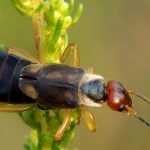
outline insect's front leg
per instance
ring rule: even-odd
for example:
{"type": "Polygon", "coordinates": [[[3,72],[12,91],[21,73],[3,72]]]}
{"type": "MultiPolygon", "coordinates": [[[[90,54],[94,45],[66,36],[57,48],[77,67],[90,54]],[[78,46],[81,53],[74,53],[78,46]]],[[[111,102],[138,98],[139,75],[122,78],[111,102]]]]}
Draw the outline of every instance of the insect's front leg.
{"type": "Polygon", "coordinates": [[[71,122],[71,110],[69,109],[65,109],[65,116],[63,122],[58,129],[55,134],[54,137],[56,141],[60,141],[62,138],[66,129],[66,127],[67,129],[71,122]]]}
{"type": "Polygon", "coordinates": [[[60,62],[64,63],[66,59],[70,56],[74,57],[72,59],[72,61],[70,65],[75,67],[79,67],[80,65],[80,58],[78,48],[76,44],[72,43],[70,43],[67,48],[66,48],[64,52],[60,58],[60,62]]]}
{"type": "Polygon", "coordinates": [[[80,108],[81,110],[82,117],[85,123],[85,124],[87,127],[91,132],[95,132],[96,130],[96,123],[95,118],[92,112],[89,111],[87,107],[82,107],[80,108]]]}
{"type": "MultiPolygon", "coordinates": [[[[77,45],[75,44],[69,44],[69,45],[64,52],[60,60],[62,61],[60,62],[64,62],[67,57],[72,54],[73,56],[72,62],[72,66],[76,67],[80,67],[80,57],[77,45]]],[[[93,132],[96,131],[96,124],[94,115],[86,108],[88,107],[82,107],[80,108],[81,112],[80,114],[79,112],[78,123],[80,123],[80,119],[82,115],[83,118],[85,123],[89,130],[93,132]]],[[[94,72],[93,68],[92,68],[88,69],[89,74],[90,73],[93,73],[94,72]]]]}
{"type": "MultiPolygon", "coordinates": [[[[80,59],[79,54],[77,49],[77,45],[75,44],[69,44],[67,48],[66,48],[64,52],[60,58],[60,62],[64,63],[67,58],[71,55],[73,56],[72,62],[71,65],[75,67],[78,67],[80,64],[80,59]]],[[[70,125],[71,121],[71,114],[72,110],[70,109],[65,109],[65,115],[64,119],[62,123],[56,132],[54,136],[54,137],[56,141],[60,141],[62,138],[67,127],[70,125]]]]}

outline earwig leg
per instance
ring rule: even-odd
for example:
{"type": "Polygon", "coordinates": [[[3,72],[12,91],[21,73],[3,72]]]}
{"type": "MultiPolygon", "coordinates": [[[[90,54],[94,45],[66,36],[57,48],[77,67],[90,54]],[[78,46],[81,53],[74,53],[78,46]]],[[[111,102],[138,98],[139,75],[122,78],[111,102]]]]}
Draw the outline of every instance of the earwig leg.
{"type": "Polygon", "coordinates": [[[12,47],[8,48],[7,52],[10,54],[14,54],[15,55],[23,58],[31,61],[34,63],[41,63],[36,59],[37,58],[33,56],[33,54],[22,49],[18,48],[17,48],[12,47]]]}
{"type": "Polygon", "coordinates": [[[54,137],[56,141],[60,141],[62,138],[67,127],[70,125],[71,121],[71,110],[67,110],[66,108],[65,112],[66,110],[66,116],[64,118],[63,122],[56,132],[54,136],[54,137]]]}
{"type": "Polygon", "coordinates": [[[80,65],[80,58],[78,50],[77,45],[73,43],[72,43],[70,44],[69,44],[67,48],[65,50],[60,59],[61,62],[64,62],[67,57],[72,53],[73,54],[73,58],[72,65],[76,67],[79,67],[80,65]]]}
{"type": "Polygon", "coordinates": [[[81,121],[81,108],[79,112],[78,111],[77,123],[79,125],[81,121]]]}
{"type": "MultiPolygon", "coordinates": [[[[73,55],[73,59],[72,66],[77,67],[81,66],[80,65],[80,58],[77,46],[76,44],[69,44],[69,45],[65,50],[63,54],[60,59],[61,62],[64,62],[65,60],[71,53],[71,51],[73,55]]],[[[78,120],[78,125],[80,122],[81,114],[83,118],[85,122],[85,123],[89,130],[93,132],[96,131],[96,124],[94,115],[85,107],[83,108],[82,106],[81,111],[81,113],[79,113],[78,120]]],[[[93,68],[92,68],[87,72],[92,73],[93,73],[93,68]]],[[[61,130],[61,127],[60,128],[61,130]]]]}
{"type": "Polygon", "coordinates": [[[87,69],[87,72],[93,74],[94,73],[94,69],[95,68],[91,67],[87,69]]]}
{"type": "Polygon", "coordinates": [[[74,51],[73,49],[74,52],[73,57],[74,55],[73,62],[73,66],[79,67],[80,65],[80,58],[78,50],[77,45],[74,45],[74,49],[73,47],[74,51]]]}
{"type": "Polygon", "coordinates": [[[96,130],[96,123],[94,115],[85,107],[81,107],[81,114],[85,123],[85,124],[87,127],[91,132],[95,132],[96,130]]]}
{"type": "Polygon", "coordinates": [[[32,104],[23,104],[25,105],[21,104],[6,104],[0,103],[0,112],[21,112],[26,111],[30,109],[35,105],[32,104]]]}
{"type": "MultiPolygon", "coordinates": [[[[73,52],[73,56],[72,65],[75,67],[80,67],[80,59],[79,50],[76,44],[72,43],[70,44],[69,44],[64,53],[64,55],[66,58],[69,54],[70,52],[71,54],[71,50],[73,52]]],[[[81,116],[81,110],[78,114],[77,123],[78,124],[80,124],[81,116]]]]}

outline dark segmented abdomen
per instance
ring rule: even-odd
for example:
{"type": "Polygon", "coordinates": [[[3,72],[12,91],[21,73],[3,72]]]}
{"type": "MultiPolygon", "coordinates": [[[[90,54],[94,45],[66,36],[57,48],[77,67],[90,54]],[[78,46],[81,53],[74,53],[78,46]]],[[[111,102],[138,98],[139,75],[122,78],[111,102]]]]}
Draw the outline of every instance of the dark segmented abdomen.
{"type": "Polygon", "coordinates": [[[79,83],[84,74],[85,73],[83,69],[69,66],[61,64],[50,64],[50,65],[43,67],[40,71],[38,75],[37,82],[37,90],[39,94],[39,97],[38,102],[41,107],[46,108],[50,108],[54,107],[59,108],[74,108],[79,106],[79,97],[78,93],[79,83]]]}
{"type": "Polygon", "coordinates": [[[21,58],[11,54],[6,53],[1,51],[0,54],[0,102],[16,104],[24,104],[33,103],[34,101],[28,97],[24,95],[21,91],[18,86],[18,81],[21,69],[25,66],[29,64],[31,64],[31,62],[27,60],[21,58]]]}

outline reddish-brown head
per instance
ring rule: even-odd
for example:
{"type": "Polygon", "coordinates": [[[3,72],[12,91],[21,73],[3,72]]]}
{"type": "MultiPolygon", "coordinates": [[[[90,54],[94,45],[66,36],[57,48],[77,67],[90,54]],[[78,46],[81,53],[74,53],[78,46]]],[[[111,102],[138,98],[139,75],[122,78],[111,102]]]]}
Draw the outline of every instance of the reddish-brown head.
{"type": "MultiPolygon", "coordinates": [[[[141,117],[142,116],[137,115],[137,113],[132,107],[132,101],[128,91],[125,88],[120,82],[113,80],[112,80],[108,82],[106,88],[106,98],[107,102],[110,107],[111,108],[116,111],[124,111],[129,112],[127,113],[133,116],[143,123],[147,126],[150,127],[150,123],[141,117]]],[[[130,91],[130,94],[134,95],[138,97],[144,101],[150,104],[150,99],[146,97],[136,93],[132,91],[130,91]]]]}
{"type": "Polygon", "coordinates": [[[132,107],[132,103],[131,98],[128,93],[128,92],[120,82],[114,80],[110,80],[112,81],[109,81],[106,87],[107,98],[107,102],[110,107],[114,110],[119,111],[127,111],[126,107],[127,108],[128,107],[132,107]]]}

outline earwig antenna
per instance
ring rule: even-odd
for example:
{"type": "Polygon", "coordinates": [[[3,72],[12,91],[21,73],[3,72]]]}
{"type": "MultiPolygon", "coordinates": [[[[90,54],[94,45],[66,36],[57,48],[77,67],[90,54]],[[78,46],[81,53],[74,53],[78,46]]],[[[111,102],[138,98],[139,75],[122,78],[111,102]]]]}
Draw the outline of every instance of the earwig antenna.
{"type": "Polygon", "coordinates": [[[148,122],[140,116],[136,115],[133,116],[136,118],[146,125],[146,126],[150,127],[150,123],[148,122]]]}
{"type": "Polygon", "coordinates": [[[132,91],[128,91],[128,93],[134,95],[144,101],[148,103],[149,105],[150,103],[150,98],[149,98],[145,96],[132,91]]]}
{"type": "Polygon", "coordinates": [[[127,109],[128,114],[133,116],[143,123],[148,127],[150,127],[150,123],[140,116],[138,116],[136,111],[132,108],[128,106],[126,106],[126,111],[127,109]]]}

